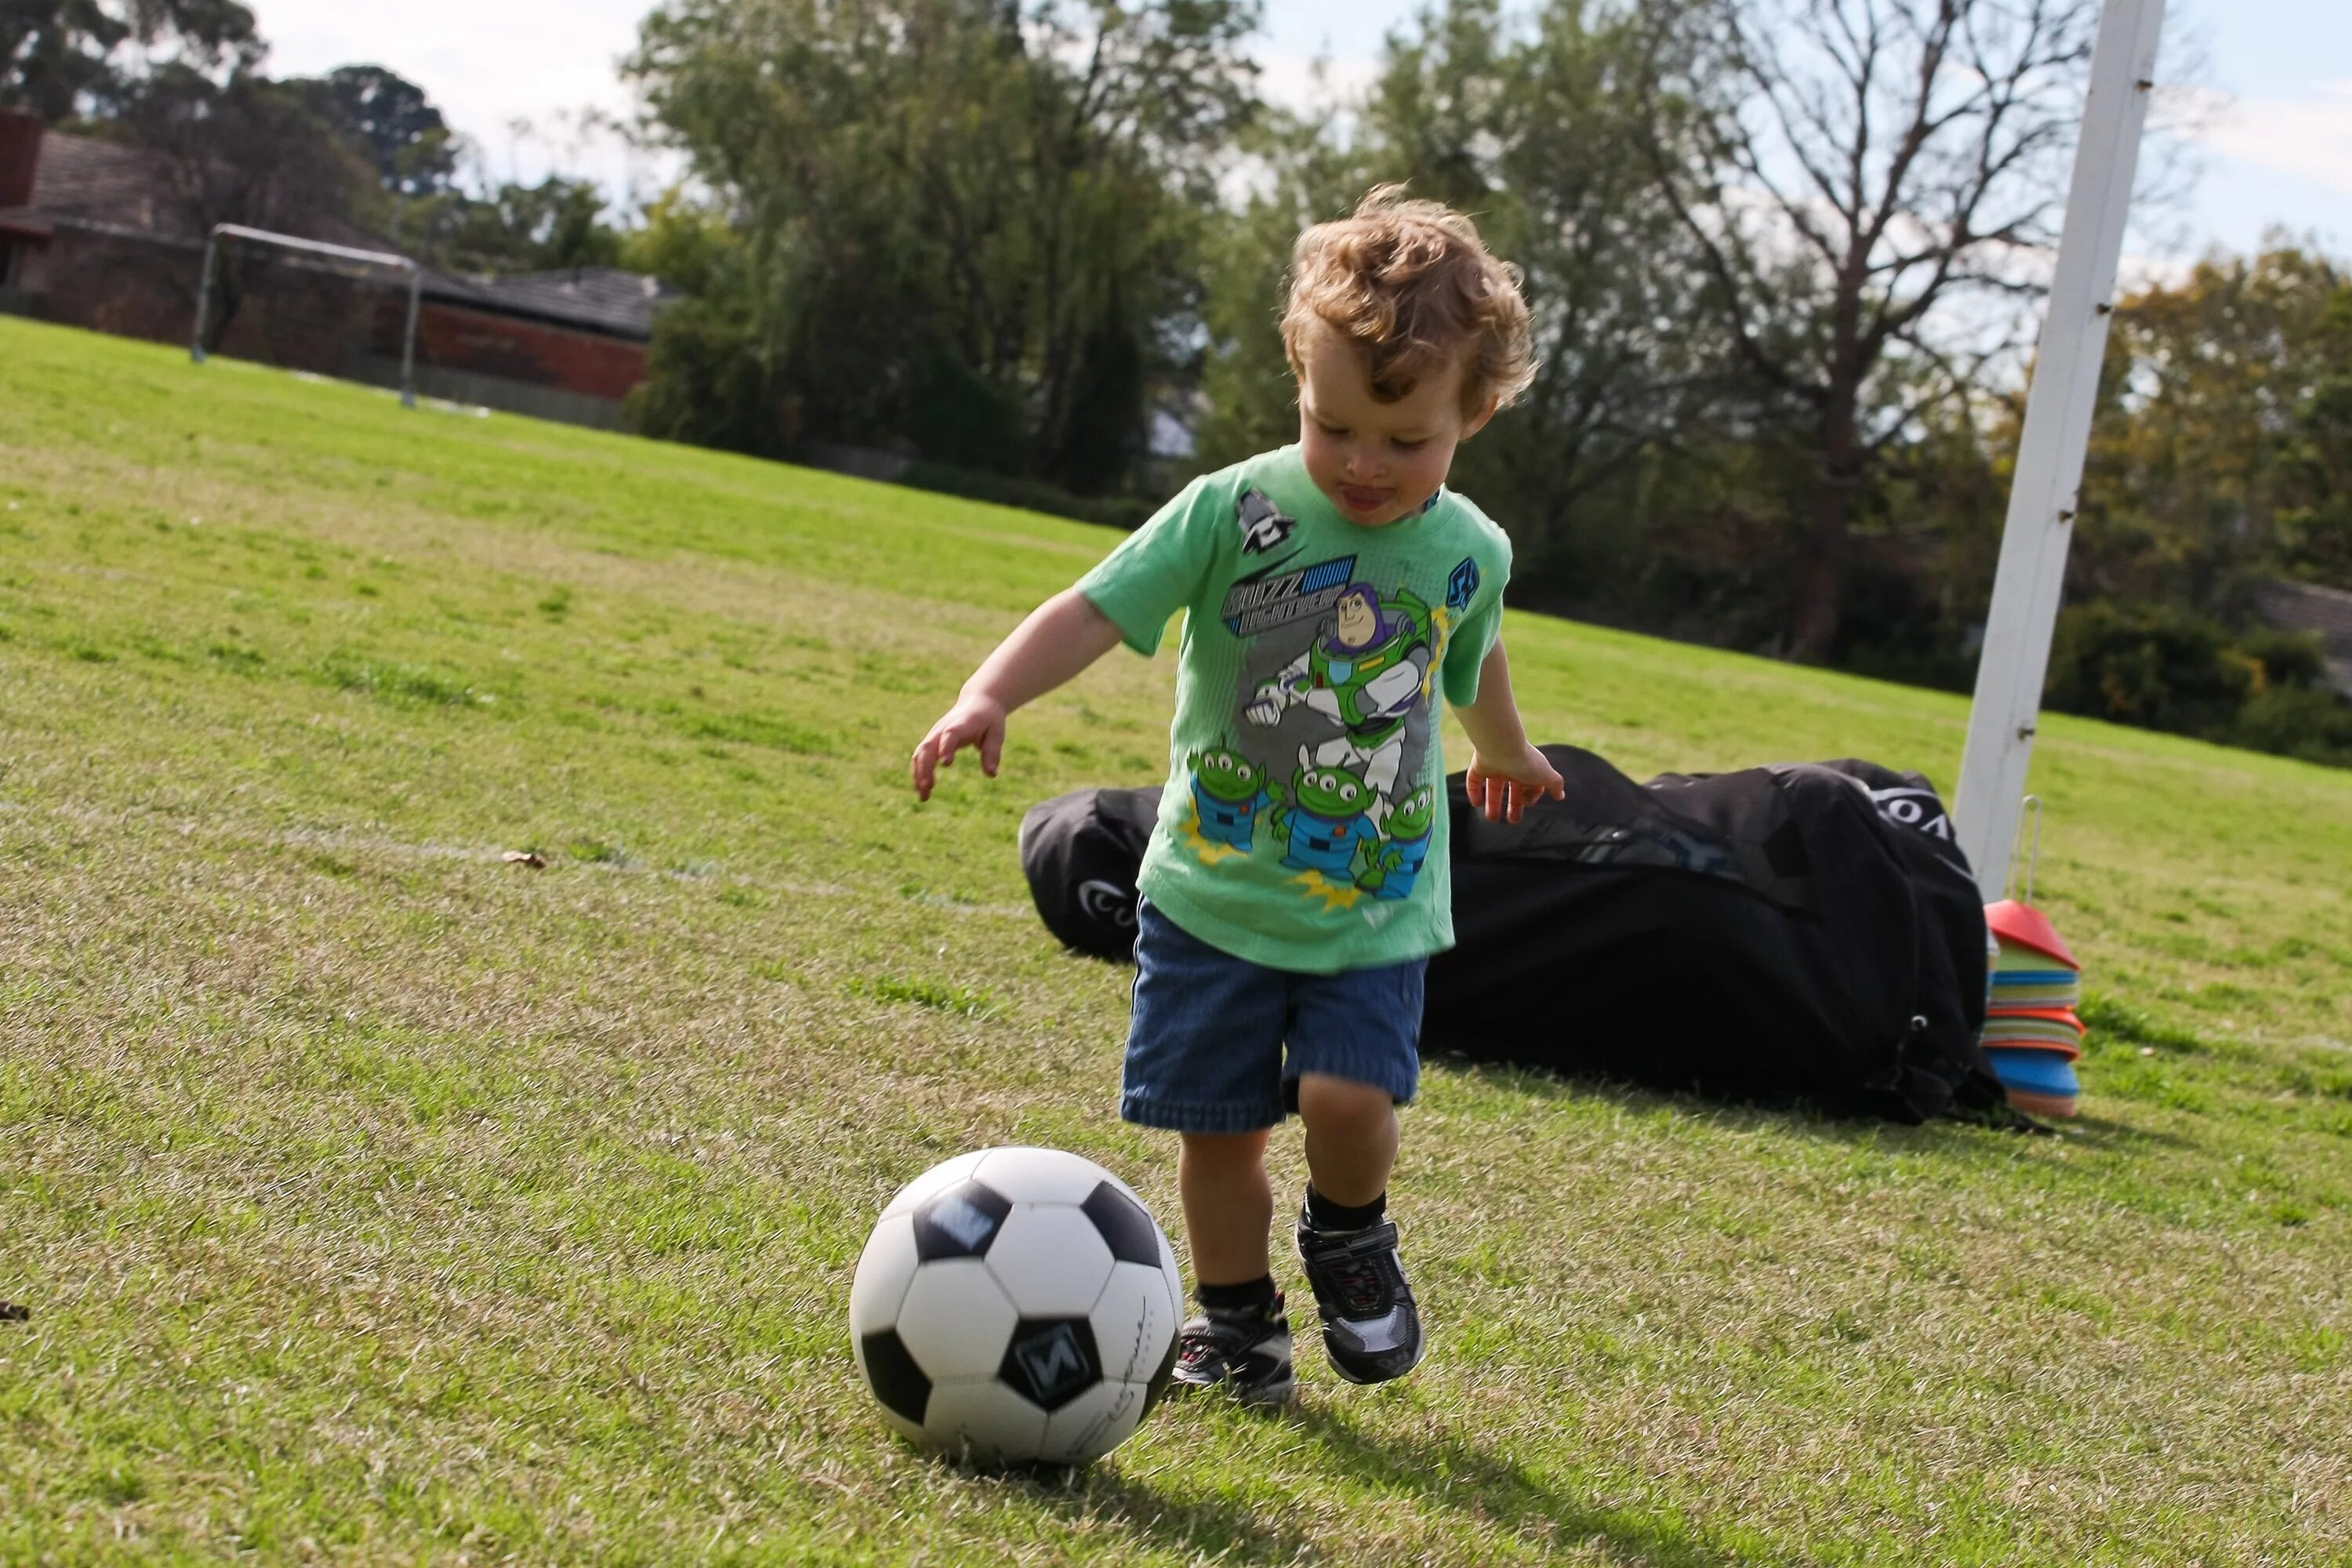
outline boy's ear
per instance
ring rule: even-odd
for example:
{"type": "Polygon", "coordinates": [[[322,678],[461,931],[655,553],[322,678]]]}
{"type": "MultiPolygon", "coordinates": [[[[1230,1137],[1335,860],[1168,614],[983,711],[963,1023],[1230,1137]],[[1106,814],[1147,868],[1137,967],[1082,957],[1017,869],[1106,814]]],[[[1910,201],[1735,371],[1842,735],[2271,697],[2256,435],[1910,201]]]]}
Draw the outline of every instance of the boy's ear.
{"type": "Polygon", "coordinates": [[[1491,419],[1499,408],[1499,396],[1490,396],[1480,412],[1465,425],[1461,438],[1466,439],[1479,432],[1491,419]]]}

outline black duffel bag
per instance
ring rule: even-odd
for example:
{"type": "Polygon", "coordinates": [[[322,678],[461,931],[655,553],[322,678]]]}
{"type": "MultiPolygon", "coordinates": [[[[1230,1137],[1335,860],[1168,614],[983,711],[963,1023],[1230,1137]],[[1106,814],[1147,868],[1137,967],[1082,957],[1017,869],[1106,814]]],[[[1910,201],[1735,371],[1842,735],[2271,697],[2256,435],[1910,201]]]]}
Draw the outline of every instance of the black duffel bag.
{"type": "Polygon", "coordinates": [[[1130,962],[1135,937],[1138,873],[1155,822],[1160,788],[1086,788],[1040,803],[1026,814],[1019,829],[1019,851],[1036,907],[1047,928],[1071,949],[1099,958],[1130,962]]]}
{"type": "MultiPolygon", "coordinates": [[[[1567,787],[1566,799],[1532,807],[1520,824],[1490,823],[1469,809],[1461,774],[1449,779],[1455,948],[1430,961],[1423,1049],[1740,1100],[1804,1101],[1832,1111],[1916,1122],[1934,1116],[1997,1114],[2005,1100],[1979,1046],[1986,993],[1986,934],[1979,895],[1934,791],[1922,777],[1858,762],[1776,765],[1703,777],[1667,774],[1639,785],[1591,752],[1546,746],[1567,787]]],[[[1156,790],[1104,790],[1066,795],[1033,810],[1021,833],[1024,867],[1046,924],[1072,946],[1107,957],[1126,957],[1131,945],[1134,878],[1157,806],[1156,790]]]]}
{"type": "Polygon", "coordinates": [[[1491,823],[1471,810],[1459,774],[1450,781],[1455,948],[1430,963],[1423,1048],[1740,1100],[1806,1100],[1833,1111],[1905,1121],[1993,1111],[2005,1099],[1979,1045],[1986,999],[1987,941],[1980,895],[1932,787],[1921,777],[1856,761],[1765,766],[1710,776],[1664,775],[1640,785],[1590,752],[1543,747],[1566,784],[1566,799],[1532,807],[1520,824],[1491,823]]]}

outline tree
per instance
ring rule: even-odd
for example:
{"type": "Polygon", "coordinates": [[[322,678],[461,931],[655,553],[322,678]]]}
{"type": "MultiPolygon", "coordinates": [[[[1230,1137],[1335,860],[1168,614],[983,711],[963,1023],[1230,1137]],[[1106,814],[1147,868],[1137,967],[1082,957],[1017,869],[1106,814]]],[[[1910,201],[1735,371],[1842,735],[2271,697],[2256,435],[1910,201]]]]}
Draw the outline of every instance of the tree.
{"type": "Polygon", "coordinates": [[[2146,287],[2126,298],[2116,311],[2086,468],[2070,581],[2078,597],[2163,601],[2234,624],[2244,618],[2243,591],[2252,578],[2287,574],[2352,588],[2352,562],[2344,559],[2344,516],[2352,488],[2352,276],[2324,256],[2276,242],[2256,257],[2209,257],[2178,284],[2146,287]]]}
{"type": "Polygon", "coordinates": [[[322,226],[366,221],[376,216],[377,191],[370,171],[354,148],[313,111],[308,93],[254,73],[238,73],[224,86],[175,61],[154,69],[129,89],[110,131],[166,155],[173,166],[188,227],[198,234],[223,221],[320,237],[322,226]]]}
{"type": "Polygon", "coordinates": [[[440,264],[478,272],[529,271],[618,264],[623,237],[603,220],[607,198],[593,181],[551,174],[533,185],[508,183],[478,197],[452,190],[420,209],[422,216],[407,226],[440,264]]]}
{"type": "Polygon", "coordinates": [[[306,94],[313,111],[364,148],[384,189],[397,197],[412,199],[446,194],[454,188],[457,167],[457,142],[442,115],[422,88],[380,65],[350,65],[335,68],[325,77],[289,82],[289,86],[306,94]]]}
{"type": "Polygon", "coordinates": [[[257,65],[264,52],[250,9],[234,0],[0,0],[0,106],[26,108],[53,123],[88,113],[109,115],[129,97],[140,82],[148,52],[168,58],[180,67],[213,81],[257,65]],[[136,46],[142,58],[126,58],[126,46],[136,46]]]}
{"type": "Polygon", "coordinates": [[[2352,592],[2352,284],[2338,271],[2316,330],[2305,343],[2318,371],[2295,404],[2289,427],[2282,443],[2280,500],[2271,552],[2271,563],[2289,575],[2352,592]]]}
{"type": "Polygon", "coordinates": [[[1490,247],[1522,268],[1540,370],[1526,399],[1464,449],[1457,469],[1463,484],[1512,522],[1520,583],[1581,612],[1622,615],[1643,536],[1632,503],[1662,447],[1692,442],[1720,400],[1724,355],[1687,324],[1705,280],[1676,216],[1655,191],[1634,121],[1645,100],[1633,87],[1647,41],[1625,12],[1580,0],[1554,0],[1515,22],[1495,0],[1446,0],[1391,36],[1371,89],[1343,115],[1321,123],[1271,118],[1253,150],[1269,173],[1223,242],[1211,297],[1210,413],[1202,428],[1204,458],[1233,458],[1297,434],[1291,382],[1274,328],[1292,241],[1304,225],[1345,214],[1371,184],[1392,179],[1474,214],[1490,247]]]}
{"type": "Polygon", "coordinates": [[[2099,6],[2095,0],[1712,0],[1700,5],[1643,0],[1659,64],[1657,95],[1643,119],[1654,182],[1700,254],[1712,284],[1710,320],[1755,377],[1791,412],[1811,457],[1794,542],[1801,562],[1788,626],[1788,647],[1800,658],[1826,658],[1838,649],[1853,530],[1866,489],[1890,446],[1915,432],[1926,409],[1979,385],[1989,353],[2015,343],[2008,333],[1969,355],[1952,305],[1964,296],[2032,296],[2038,283],[2023,255],[2054,244],[2099,6]]]}
{"type": "Polygon", "coordinates": [[[701,393],[648,396],[648,407],[691,409],[702,395],[757,398],[758,412],[698,413],[671,430],[722,428],[775,452],[809,438],[914,447],[925,455],[1097,489],[1113,485],[1140,448],[1151,383],[1179,362],[1198,302],[1195,258],[1221,153],[1252,106],[1240,42],[1255,20],[1245,0],[1048,0],[1024,8],[1009,0],[674,0],[648,18],[629,71],[644,89],[656,121],[721,201],[746,244],[705,309],[667,313],[676,332],[696,331],[701,393]],[[721,371],[714,360],[730,338],[737,363],[721,371]]]}

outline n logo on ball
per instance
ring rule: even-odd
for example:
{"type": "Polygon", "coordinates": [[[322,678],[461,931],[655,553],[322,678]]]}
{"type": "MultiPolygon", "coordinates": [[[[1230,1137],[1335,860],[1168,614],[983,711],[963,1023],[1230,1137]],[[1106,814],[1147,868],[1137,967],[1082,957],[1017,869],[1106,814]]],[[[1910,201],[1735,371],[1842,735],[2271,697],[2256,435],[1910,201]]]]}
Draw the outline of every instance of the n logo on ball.
{"type": "Polygon", "coordinates": [[[1000,1377],[1039,1407],[1051,1412],[1100,1382],[1099,1360],[1089,1323],[1082,1320],[1024,1321],[1015,1330],[1000,1377]]]}

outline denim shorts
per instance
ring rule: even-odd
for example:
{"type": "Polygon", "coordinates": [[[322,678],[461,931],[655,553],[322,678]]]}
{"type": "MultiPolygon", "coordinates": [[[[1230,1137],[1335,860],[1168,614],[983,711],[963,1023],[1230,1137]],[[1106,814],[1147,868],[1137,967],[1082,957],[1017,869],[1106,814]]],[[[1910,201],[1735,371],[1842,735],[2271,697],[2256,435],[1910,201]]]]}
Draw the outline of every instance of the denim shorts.
{"type": "Polygon", "coordinates": [[[1297,1106],[1297,1078],[1308,1072],[1384,1089],[1398,1104],[1410,1101],[1417,1088],[1425,959],[1319,975],[1268,968],[1233,955],[1185,932],[1147,899],[1139,901],[1132,1025],[1126,1055],[1121,1116],[1132,1123],[1182,1131],[1220,1133],[1249,1131],[1277,1125],[1297,1106]]]}

